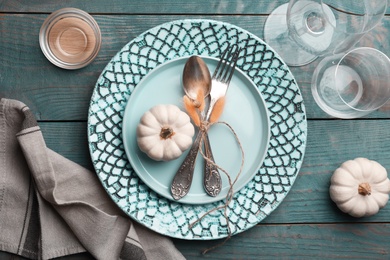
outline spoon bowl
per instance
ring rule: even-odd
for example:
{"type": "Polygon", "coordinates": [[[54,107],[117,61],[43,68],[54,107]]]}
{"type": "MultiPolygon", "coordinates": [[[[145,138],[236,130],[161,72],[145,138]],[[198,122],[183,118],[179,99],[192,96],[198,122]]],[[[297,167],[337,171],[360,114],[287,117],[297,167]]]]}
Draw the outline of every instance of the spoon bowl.
{"type": "Polygon", "coordinates": [[[198,56],[194,55],[189,58],[184,66],[182,79],[184,92],[190,99],[195,100],[203,100],[207,96],[208,96],[211,90],[211,76],[208,68],[206,64],[203,59],[198,56]],[[198,97],[200,93],[204,96],[198,97]]]}
{"type": "MultiPolygon", "coordinates": [[[[190,98],[198,108],[202,107],[200,103],[210,94],[212,81],[209,70],[203,59],[198,56],[191,56],[187,61],[183,69],[182,79],[184,92],[185,92],[188,98],[190,98]]],[[[177,172],[171,184],[171,192],[172,196],[175,200],[179,200],[187,194],[191,186],[195,167],[195,163],[202,140],[207,142],[204,142],[207,157],[213,161],[214,161],[209,141],[208,140],[207,132],[200,130],[189,152],[177,172]]],[[[214,197],[219,193],[221,185],[221,178],[216,165],[205,163],[204,178],[204,186],[207,194],[214,197]]],[[[200,111],[199,115],[203,121],[205,116],[203,111],[200,111]]]]}

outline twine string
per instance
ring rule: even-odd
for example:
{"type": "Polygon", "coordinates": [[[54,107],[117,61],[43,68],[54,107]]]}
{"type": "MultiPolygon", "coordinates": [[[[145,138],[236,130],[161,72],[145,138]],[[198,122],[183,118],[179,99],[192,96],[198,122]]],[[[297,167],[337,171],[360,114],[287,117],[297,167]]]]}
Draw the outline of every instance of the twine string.
{"type": "Polygon", "coordinates": [[[202,254],[205,254],[210,251],[225,244],[231,237],[232,235],[231,229],[229,224],[229,220],[227,212],[228,207],[231,202],[233,198],[234,192],[234,185],[239,178],[242,172],[245,160],[245,154],[240,140],[237,134],[231,125],[223,121],[219,121],[214,123],[210,123],[207,121],[202,121],[199,127],[199,131],[201,131],[201,142],[202,144],[206,134],[211,125],[218,124],[222,124],[228,127],[233,134],[239,146],[241,153],[241,164],[238,173],[233,182],[231,178],[229,173],[223,168],[206,156],[202,149],[199,145],[199,151],[203,158],[209,163],[220,170],[227,176],[229,184],[229,189],[225,198],[225,203],[210,210],[205,213],[199,218],[190,224],[188,228],[192,229],[194,225],[198,223],[205,217],[213,212],[217,210],[224,209],[223,213],[227,223],[228,235],[226,239],[220,243],[216,245],[206,249],[202,251],[202,254]]]}

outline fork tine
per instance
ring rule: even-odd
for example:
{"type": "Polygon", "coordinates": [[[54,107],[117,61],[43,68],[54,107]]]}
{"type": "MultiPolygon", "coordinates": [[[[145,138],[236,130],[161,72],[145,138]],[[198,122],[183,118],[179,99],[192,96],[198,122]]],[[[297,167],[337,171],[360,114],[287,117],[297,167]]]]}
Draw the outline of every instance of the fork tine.
{"type": "Polygon", "coordinates": [[[223,72],[225,65],[225,63],[223,61],[225,60],[225,56],[228,52],[230,48],[230,43],[223,53],[220,59],[214,72],[212,76],[212,78],[220,78],[221,76],[221,72],[223,72]],[[224,65],[222,69],[220,71],[220,68],[222,64],[224,65]],[[218,74],[219,72],[219,76],[218,74]]]}
{"type": "Polygon", "coordinates": [[[222,55],[213,74],[212,78],[225,83],[229,84],[230,81],[233,75],[239,54],[241,50],[242,49],[237,46],[237,44],[235,44],[231,46],[229,45],[225,50],[222,55]]]}
{"type": "Polygon", "coordinates": [[[216,103],[221,97],[225,96],[231,79],[233,75],[241,49],[236,43],[230,49],[230,43],[223,53],[214,71],[212,78],[212,85],[210,93],[210,102],[209,107],[206,114],[206,121],[210,118],[211,113],[213,110],[216,103]]]}
{"type": "Polygon", "coordinates": [[[234,73],[238,59],[240,51],[241,53],[241,48],[238,48],[238,45],[237,48],[234,54],[233,55],[232,59],[233,65],[231,65],[231,68],[230,73],[226,81],[227,84],[230,84],[230,82],[234,73]]]}
{"type": "Polygon", "coordinates": [[[225,61],[224,64],[223,70],[221,71],[221,75],[224,71],[225,72],[222,78],[222,74],[220,80],[220,81],[225,82],[229,73],[229,71],[231,68],[231,62],[232,64],[234,57],[234,53],[232,56],[233,50],[234,50],[238,48],[239,47],[235,44],[230,48],[225,61]]]}

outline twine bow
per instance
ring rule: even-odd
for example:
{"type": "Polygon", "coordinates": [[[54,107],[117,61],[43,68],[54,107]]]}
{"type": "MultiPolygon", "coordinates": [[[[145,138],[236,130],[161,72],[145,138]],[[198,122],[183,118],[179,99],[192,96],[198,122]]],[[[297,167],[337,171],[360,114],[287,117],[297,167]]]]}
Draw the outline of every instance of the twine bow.
{"type": "Polygon", "coordinates": [[[217,210],[224,209],[224,216],[226,220],[228,231],[228,235],[226,239],[222,242],[212,247],[205,249],[201,254],[206,254],[207,252],[216,248],[223,245],[227,241],[231,238],[231,229],[229,223],[229,219],[227,214],[227,210],[228,206],[232,200],[234,192],[234,185],[238,179],[241,174],[245,160],[243,148],[239,138],[237,134],[234,130],[231,125],[226,122],[222,121],[218,121],[222,113],[224,107],[225,101],[225,97],[221,98],[217,101],[211,114],[209,120],[205,120],[204,116],[202,116],[205,105],[204,99],[202,93],[198,93],[197,99],[195,100],[190,99],[186,94],[183,98],[185,108],[187,112],[196,126],[198,127],[202,134],[201,139],[202,144],[206,134],[210,127],[215,124],[222,124],[228,127],[233,134],[239,146],[241,153],[241,163],[239,171],[236,177],[233,182],[228,172],[213,161],[205,155],[200,145],[199,151],[202,156],[206,161],[214,166],[224,173],[227,176],[229,184],[229,189],[227,194],[225,198],[225,203],[208,211],[195,221],[189,225],[190,230],[195,224],[201,221],[204,217],[213,212],[217,210]]]}

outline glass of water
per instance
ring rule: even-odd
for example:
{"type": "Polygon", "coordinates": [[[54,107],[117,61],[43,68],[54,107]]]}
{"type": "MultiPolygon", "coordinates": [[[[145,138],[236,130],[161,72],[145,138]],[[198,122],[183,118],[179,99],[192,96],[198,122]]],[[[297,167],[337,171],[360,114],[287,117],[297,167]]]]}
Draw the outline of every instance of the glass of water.
{"type": "Polygon", "coordinates": [[[378,50],[367,47],[356,48],[344,54],[340,54],[325,58],[321,61],[315,70],[313,75],[311,88],[314,99],[320,108],[328,114],[334,117],[348,119],[362,117],[379,108],[385,104],[390,98],[390,59],[383,53],[378,50]]]}

